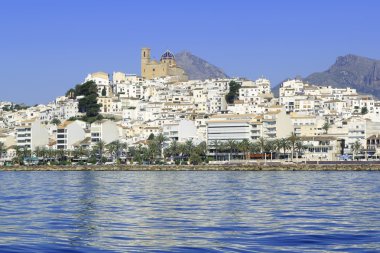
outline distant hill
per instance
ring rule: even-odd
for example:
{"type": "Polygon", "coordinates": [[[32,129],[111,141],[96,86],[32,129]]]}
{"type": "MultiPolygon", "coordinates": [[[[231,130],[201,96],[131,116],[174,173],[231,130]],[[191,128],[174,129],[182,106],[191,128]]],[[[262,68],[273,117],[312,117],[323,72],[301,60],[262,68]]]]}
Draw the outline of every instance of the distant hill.
{"type": "Polygon", "coordinates": [[[362,93],[371,94],[380,99],[380,60],[376,60],[360,56],[350,54],[348,55],[338,57],[335,63],[326,71],[314,73],[303,79],[303,80],[313,84],[317,84],[325,86],[330,85],[334,87],[346,87],[348,86],[357,89],[358,92],[362,93]]]}
{"type": "Polygon", "coordinates": [[[212,78],[229,78],[221,69],[210,63],[186,51],[182,51],[184,52],[176,53],[175,57],[177,65],[184,69],[188,75],[190,80],[202,80],[212,78]]]}
{"type": "MultiPolygon", "coordinates": [[[[311,84],[325,86],[329,86],[341,88],[349,87],[354,88],[360,93],[373,95],[380,99],[380,60],[376,60],[365,57],[349,54],[345,56],[339,56],[334,64],[324,72],[317,72],[310,75],[302,80],[311,84]]],[[[272,89],[275,95],[278,96],[279,90],[281,84],[279,84],[272,89]]]]}

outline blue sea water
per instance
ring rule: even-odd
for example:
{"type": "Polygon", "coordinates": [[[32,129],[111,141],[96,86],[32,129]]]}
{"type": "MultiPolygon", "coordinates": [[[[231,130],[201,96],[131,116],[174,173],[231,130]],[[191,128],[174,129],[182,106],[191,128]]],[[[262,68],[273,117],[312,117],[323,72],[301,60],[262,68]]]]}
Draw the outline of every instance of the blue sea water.
{"type": "Polygon", "coordinates": [[[0,252],[380,252],[380,172],[374,172],[160,172],[4,172],[0,173],[0,252]]]}

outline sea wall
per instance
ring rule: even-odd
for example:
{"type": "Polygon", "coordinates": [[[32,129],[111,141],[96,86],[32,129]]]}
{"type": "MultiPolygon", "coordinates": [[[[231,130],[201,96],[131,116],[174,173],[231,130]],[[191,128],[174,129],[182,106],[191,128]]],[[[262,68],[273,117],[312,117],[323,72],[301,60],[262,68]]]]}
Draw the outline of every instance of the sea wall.
{"type": "Polygon", "coordinates": [[[20,166],[0,167],[0,171],[380,171],[380,164],[331,164],[327,165],[307,164],[296,164],[266,165],[262,164],[248,165],[241,165],[85,165],[81,166],[75,165],[59,166],[55,165],[31,166],[20,166]]]}

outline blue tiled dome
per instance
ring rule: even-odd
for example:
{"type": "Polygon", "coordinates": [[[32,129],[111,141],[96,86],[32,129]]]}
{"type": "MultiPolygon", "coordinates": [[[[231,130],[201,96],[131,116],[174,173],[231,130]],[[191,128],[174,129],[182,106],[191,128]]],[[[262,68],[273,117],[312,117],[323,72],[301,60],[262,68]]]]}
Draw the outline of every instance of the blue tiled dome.
{"type": "Polygon", "coordinates": [[[168,49],[161,57],[161,61],[164,60],[174,60],[174,56],[168,49]]]}

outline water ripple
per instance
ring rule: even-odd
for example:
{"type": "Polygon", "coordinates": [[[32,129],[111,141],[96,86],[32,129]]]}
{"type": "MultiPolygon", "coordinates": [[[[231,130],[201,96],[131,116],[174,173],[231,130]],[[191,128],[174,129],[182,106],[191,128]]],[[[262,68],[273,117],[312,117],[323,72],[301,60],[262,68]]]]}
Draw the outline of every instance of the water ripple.
{"type": "Polygon", "coordinates": [[[0,252],[274,252],[380,252],[380,172],[90,172],[0,172],[0,252]]]}

